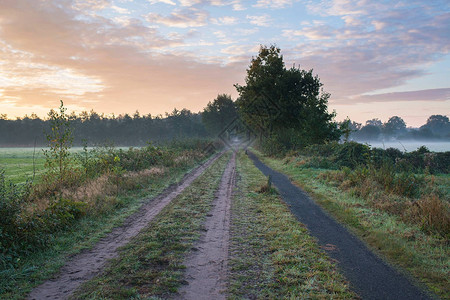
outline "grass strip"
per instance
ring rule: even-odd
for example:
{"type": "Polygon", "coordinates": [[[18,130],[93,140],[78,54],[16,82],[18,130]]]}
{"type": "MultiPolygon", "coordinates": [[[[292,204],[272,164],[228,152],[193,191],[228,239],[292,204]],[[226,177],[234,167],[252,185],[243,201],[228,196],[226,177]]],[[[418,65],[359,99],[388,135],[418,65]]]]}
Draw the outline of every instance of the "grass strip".
{"type": "Polygon", "coordinates": [[[355,294],[351,292],[344,276],[337,271],[337,267],[325,253],[321,251],[315,238],[310,236],[305,226],[296,220],[287,207],[276,192],[267,188],[267,178],[256,168],[248,157],[241,153],[237,161],[238,183],[237,193],[233,199],[230,256],[229,298],[234,299],[246,298],[251,299],[263,298],[270,299],[282,299],[286,298],[297,299],[312,299],[324,298],[347,299],[356,298],[355,294]]]}
{"type": "Polygon", "coordinates": [[[184,259],[194,244],[205,230],[203,224],[209,211],[228,159],[229,155],[224,155],[211,166],[180,195],[164,208],[158,216],[128,244],[119,250],[119,256],[111,261],[102,273],[93,279],[85,283],[78,289],[73,297],[77,299],[138,299],[152,297],[166,297],[176,292],[178,288],[183,282],[184,259]]]}
{"type": "Polygon", "coordinates": [[[417,225],[404,223],[396,216],[371,207],[368,201],[349,192],[343,191],[332,185],[319,179],[320,174],[329,171],[325,169],[319,169],[297,166],[295,162],[285,163],[284,159],[265,157],[260,153],[253,151],[267,164],[274,169],[289,176],[290,180],[310,194],[314,200],[343,224],[362,239],[377,253],[396,266],[408,270],[416,279],[425,284],[435,293],[443,298],[450,298],[450,251],[447,244],[442,241],[442,237],[425,234],[417,225]]]}
{"type": "Polygon", "coordinates": [[[188,171],[194,167],[194,163],[181,167],[176,167],[168,168],[164,174],[160,175],[156,175],[150,178],[148,184],[136,190],[118,196],[116,208],[101,215],[89,216],[82,218],[68,230],[61,232],[55,232],[53,241],[47,249],[33,253],[27,257],[22,259],[18,267],[4,270],[0,270],[0,299],[23,299],[28,292],[34,287],[53,276],[62,267],[69,256],[79,253],[81,250],[92,247],[96,242],[107,234],[115,227],[120,225],[129,216],[138,210],[145,201],[156,196],[170,185],[179,181],[188,171]]]}

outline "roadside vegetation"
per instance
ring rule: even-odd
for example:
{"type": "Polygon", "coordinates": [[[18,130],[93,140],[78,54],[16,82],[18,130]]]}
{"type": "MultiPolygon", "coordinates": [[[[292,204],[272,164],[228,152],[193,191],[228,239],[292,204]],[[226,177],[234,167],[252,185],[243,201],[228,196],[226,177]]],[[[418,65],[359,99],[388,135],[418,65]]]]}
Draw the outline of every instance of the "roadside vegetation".
{"type": "Polygon", "coordinates": [[[432,153],[423,147],[414,152],[403,153],[395,149],[371,149],[365,145],[352,142],[343,144],[333,143],[306,147],[301,150],[294,151],[283,157],[264,157],[265,161],[274,168],[286,174],[296,183],[312,194],[316,201],[361,237],[376,251],[386,256],[391,263],[406,268],[420,281],[424,283],[435,293],[445,298],[449,296],[448,267],[450,263],[449,240],[450,236],[449,167],[450,152],[432,153]]]}
{"type": "Polygon", "coordinates": [[[314,299],[350,299],[358,297],[350,289],[344,277],[338,271],[336,265],[319,247],[316,240],[308,234],[307,228],[296,220],[275,190],[269,185],[268,180],[253,164],[249,158],[241,152],[237,161],[238,180],[236,193],[233,200],[230,257],[229,265],[230,269],[229,295],[231,299],[301,299],[305,298],[314,299]]]}
{"type": "Polygon", "coordinates": [[[146,197],[155,195],[169,185],[180,179],[182,175],[199,162],[205,159],[208,154],[203,152],[209,142],[205,140],[180,141],[164,147],[157,147],[149,144],[145,147],[125,150],[112,147],[100,147],[75,153],[70,152],[71,140],[70,121],[62,104],[58,112],[52,111],[49,117],[53,120],[52,131],[48,134],[49,147],[44,154],[44,170],[39,181],[34,183],[16,184],[8,180],[2,171],[0,175],[0,253],[0,297],[14,298],[54,272],[61,265],[64,255],[74,253],[94,242],[98,237],[117,225],[140,206],[146,197]]]}

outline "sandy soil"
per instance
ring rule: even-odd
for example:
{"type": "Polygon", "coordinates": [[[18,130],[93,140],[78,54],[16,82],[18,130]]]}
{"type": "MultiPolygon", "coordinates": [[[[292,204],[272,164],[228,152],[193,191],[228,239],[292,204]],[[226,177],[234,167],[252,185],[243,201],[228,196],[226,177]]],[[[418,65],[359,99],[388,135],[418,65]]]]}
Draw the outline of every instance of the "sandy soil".
{"type": "Polygon", "coordinates": [[[216,155],[184,177],[179,184],[171,186],[158,196],[144,204],[139,211],[129,217],[122,226],[116,228],[104,238],[97,243],[91,250],[84,251],[70,259],[62,268],[56,277],[45,282],[36,288],[29,294],[28,299],[66,299],[84,282],[92,278],[102,270],[108,260],[117,256],[117,249],[129,242],[131,238],[135,236],[168,204],[198,177],[219,157],[224,153],[216,155]]]}
{"type": "Polygon", "coordinates": [[[185,278],[188,284],[182,287],[179,291],[178,299],[196,300],[207,299],[226,299],[225,293],[226,285],[228,251],[230,228],[230,220],[231,198],[235,182],[235,162],[236,158],[234,153],[225,170],[211,210],[204,225],[206,230],[205,234],[201,237],[198,243],[194,246],[193,251],[187,258],[185,262],[186,268],[185,278]]]}

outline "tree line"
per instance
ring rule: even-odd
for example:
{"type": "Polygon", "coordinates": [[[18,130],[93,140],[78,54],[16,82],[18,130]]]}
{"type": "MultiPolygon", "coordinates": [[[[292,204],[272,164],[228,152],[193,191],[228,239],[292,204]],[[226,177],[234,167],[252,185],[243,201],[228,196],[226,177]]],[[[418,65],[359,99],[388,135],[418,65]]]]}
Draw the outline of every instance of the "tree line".
{"type": "MultiPolygon", "coordinates": [[[[419,128],[407,128],[403,118],[394,116],[384,123],[377,119],[368,120],[364,126],[347,118],[344,122],[335,122],[335,112],[328,112],[328,101],[330,94],[324,91],[319,77],[313,74],[313,70],[304,70],[298,67],[286,68],[280,49],[275,46],[261,46],[258,55],[252,59],[248,68],[244,85],[234,85],[239,95],[235,102],[230,95],[220,94],[214,100],[209,102],[202,112],[194,113],[187,109],[177,110],[159,116],[142,115],[137,111],[132,115],[107,116],[93,111],[69,115],[73,134],[73,144],[77,147],[86,143],[90,145],[108,143],[118,146],[143,146],[149,141],[160,142],[176,139],[215,137],[219,136],[236,137],[244,132],[257,138],[262,149],[270,153],[278,153],[288,150],[326,142],[351,139],[365,141],[398,139],[435,140],[450,140],[450,128],[449,117],[442,115],[431,115],[425,124],[419,128]]],[[[45,135],[50,129],[49,119],[42,119],[35,115],[9,120],[6,115],[0,114],[0,146],[46,146],[45,135]]],[[[54,111],[49,112],[50,117],[54,111]]]]}
{"type": "MultiPolygon", "coordinates": [[[[77,115],[73,113],[70,116],[70,123],[73,134],[73,145],[80,146],[86,143],[90,145],[101,144],[106,143],[118,146],[140,146],[144,145],[149,141],[166,141],[183,138],[194,138],[203,137],[207,134],[204,126],[202,122],[201,113],[194,113],[186,109],[179,110],[175,109],[170,113],[166,113],[165,117],[161,116],[142,115],[137,111],[132,115],[127,114],[116,116],[107,116],[93,111],[87,112],[85,111],[77,115]]],[[[47,142],[44,135],[50,131],[50,123],[49,119],[42,119],[35,115],[27,116],[13,120],[8,120],[4,114],[0,119],[0,146],[21,146],[25,147],[32,146],[36,143],[36,146],[45,146],[47,142]]]]}
{"type": "Polygon", "coordinates": [[[341,123],[346,128],[350,138],[354,140],[365,141],[390,140],[400,140],[437,141],[450,141],[450,125],[449,118],[444,115],[432,115],[427,119],[426,123],[418,128],[408,128],[402,118],[398,116],[394,116],[384,123],[378,119],[367,120],[364,126],[360,123],[355,122],[348,119],[341,123]]]}

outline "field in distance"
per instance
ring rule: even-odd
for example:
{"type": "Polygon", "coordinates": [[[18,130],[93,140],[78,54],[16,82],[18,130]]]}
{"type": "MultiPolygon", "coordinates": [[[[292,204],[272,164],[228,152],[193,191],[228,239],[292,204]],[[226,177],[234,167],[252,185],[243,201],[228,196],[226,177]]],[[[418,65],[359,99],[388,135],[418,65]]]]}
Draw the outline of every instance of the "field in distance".
{"type": "MultiPolygon", "coordinates": [[[[24,183],[28,180],[33,180],[33,172],[35,175],[34,181],[39,181],[41,175],[44,171],[45,157],[42,151],[50,148],[36,148],[36,149],[28,147],[10,147],[6,148],[0,148],[0,171],[3,169],[6,179],[14,183],[19,184],[24,183]],[[34,166],[32,165],[34,160],[34,166]]],[[[72,154],[83,152],[83,147],[74,147],[69,150],[72,154]]],[[[88,150],[94,149],[93,147],[89,147],[88,150]]],[[[123,147],[123,149],[128,149],[128,147],[123,147]]],[[[116,148],[122,148],[121,146],[116,148]]]]}

